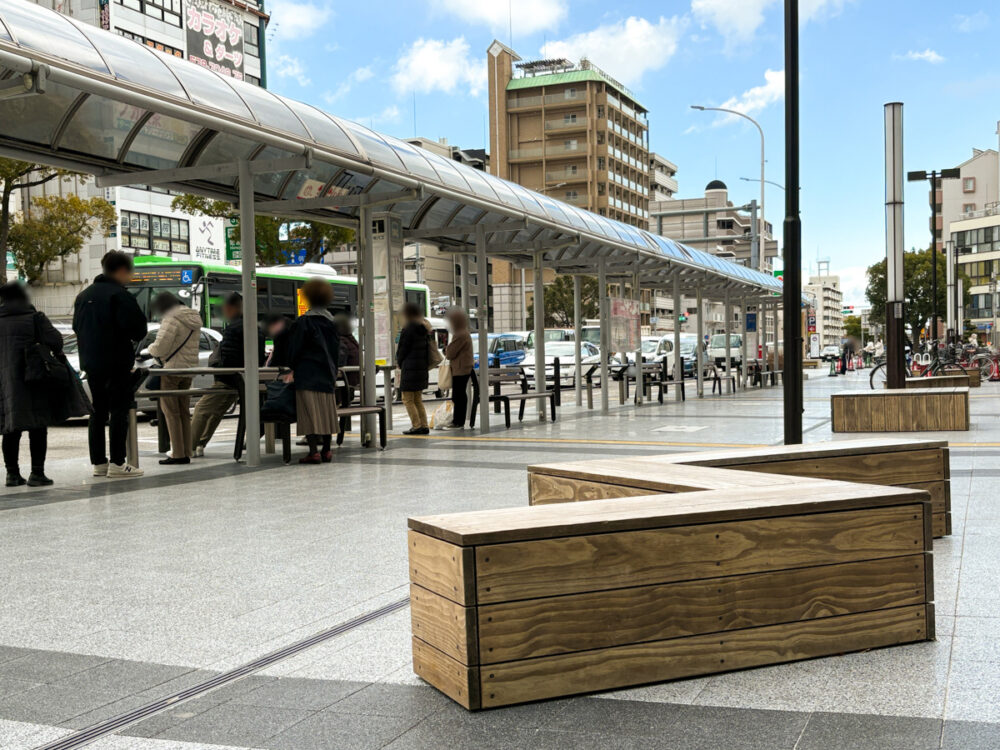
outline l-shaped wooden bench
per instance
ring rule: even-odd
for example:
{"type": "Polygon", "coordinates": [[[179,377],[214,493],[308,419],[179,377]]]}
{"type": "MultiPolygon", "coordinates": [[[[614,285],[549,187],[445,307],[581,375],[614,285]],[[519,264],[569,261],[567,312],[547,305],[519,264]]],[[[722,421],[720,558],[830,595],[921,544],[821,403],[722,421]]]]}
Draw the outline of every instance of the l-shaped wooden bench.
{"type": "Polygon", "coordinates": [[[467,708],[478,709],[925,640],[934,637],[931,547],[935,511],[927,489],[890,486],[899,483],[947,483],[947,449],[944,443],[905,441],[849,441],[767,451],[699,453],[530,467],[532,506],[410,519],[409,544],[414,668],[417,674],[467,708]],[[830,472],[852,479],[878,476],[866,484],[830,480],[830,472]]]}

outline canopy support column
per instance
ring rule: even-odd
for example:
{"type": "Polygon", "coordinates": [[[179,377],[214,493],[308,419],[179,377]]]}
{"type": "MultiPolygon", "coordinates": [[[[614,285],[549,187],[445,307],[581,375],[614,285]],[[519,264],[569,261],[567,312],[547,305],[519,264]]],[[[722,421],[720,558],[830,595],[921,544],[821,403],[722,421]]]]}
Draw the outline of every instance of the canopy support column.
{"type": "Polygon", "coordinates": [[[681,401],[681,386],[684,376],[683,366],[681,360],[680,345],[681,323],[680,319],[681,313],[681,304],[680,281],[679,277],[675,275],[673,281],[673,302],[675,319],[674,320],[673,355],[674,355],[673,376],[675,381],[678,385],[674,389],[675,401],[681,401]]]}
{"type": "Polygon", "coordinates": [[[727,288],[724,298],[724,306],[725,310],[724,314],[725,320],[724,326],[725,342],[725,371],[727,380],[732,371],[731,345],[732,323],[733,313],[729,290],[727,288]]]}
{"type": "Polygon", "coordinates": [[[741,352],[742,372],[739,383],[742,388],[746,388],[746,384],[748,369],[748,358],[747,356],[749,331],[747,329],[747,306],[745,298],[740,298],[740,309],[743,311],[741,317],[742,321],[741,352]]]}
{"type": "Polygon", "coordinates": [[[582,277],[575,274],[573,278],[574,306],[574,378],[575,400],[577,407],[582,407],[582,319],[582,277]]]}
{"type": "Polygon", "coordinates": [[[639,274],[637,270],[633,273],[631,300],[636,303],[634,307],[638,312],[635,325],[636,344],[635,357],[635,397],[634,402],[636,406],[641,406],[644,398],[643,385],[643,364],[642,347],[641,324],[641,299],[639,274]]]}
{"type": "MultiPolygon", "coordinates": [[[[362,336],[361,345],[362,405],[374,405],[377,398],[376,387],[375,336],[373,294],[374,280],[374,267],[372,229],[372,208],[362,203],[359,212],[358,249],[359,261],[359,304],[359,320],[362,336]]],[[[362,445],[372,445],[375,432],[374,415],[362,415],[361,420],[362,445]]],[[[388,387],[389,379],[387,372],[383,388],[384,406],[388,414],[393,405],[391,389],[388,387]]]]}
{"type": "Polygon", "coordinates": [[[249,161],[241,160],[239,164],[239,199],[241,247],[242,251],[241,268],[244,324],[243,330],[244,372],[244,401],[243,405],[246,442],[246,466],[251,467],[260,466],[260,417],[257,302],[255,221],[254,194],[254,183],[249,161]]]}
{"type": "MultiPolygon", "coordinates": [[[[534,344],[535,372],[535,387],[536,393],[543,393],[546,389],[547,365],[545,355],[545,315],[543,273],[543,254],[540,248],[536,248],[533,259],[534,344]]],[[[546,409],[546,402],[541,399],[535,399],[537,407],[539,421],[545,421],[546,409]]],[[[554,381],[554,388],[559,388],[559,383],[554,381]]]]}
{"type": "Polygon", "coordinates": [[[606,258],[600,257],[598,264],[599,308],[600,342],[600,350],[601,364],[600,368],[601,386],[601,413],[605,415],[609,414],[609,381],[610,377],[608,364],[611,352],[610,333],[608,329],[608,308],[606,258]]]}
{"type": "Polygon", "coordinates": [[[697,337],[696,348],[696,367],[697,397],[704,398],[704,308],[702,291],[700,285],[696,290],[697,319],[696,330],[697,337]]]}
{"type": "Polygon", "coordinates": [[[485,227],[479,225],[476,229],[477,321],[479,365],[478,374],[480,401],[480,432],[487,435],[490,431],[489,386],[489,363],[488,359],[489,341],[489,325],[488,284],[487,282],[488,268],[487,264],[485,227]]]}
{"type": "Polygon", "coordinates": [[[464,253],[457,256],[457,262],[459,267],[458,276],[458,284],[460,301],[459,305],[468,312],[471,312],[469,308],[469,293],[468,284],[467,257],[464,253]]]}

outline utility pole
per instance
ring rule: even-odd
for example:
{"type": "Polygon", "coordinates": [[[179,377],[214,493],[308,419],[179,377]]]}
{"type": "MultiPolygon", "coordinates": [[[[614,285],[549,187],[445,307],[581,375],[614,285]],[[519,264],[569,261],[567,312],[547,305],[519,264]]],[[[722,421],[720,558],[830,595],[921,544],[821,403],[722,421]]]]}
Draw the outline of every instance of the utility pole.
{"type": "Polygon", "coordinates": [[[933,341],[938,339],[938,323],[939,319],[937,285],[937,228],[938,206],[937,191],[941,179],[958,179],[961,175],[960,169],[955,168],[928,172],[920,171],[908,172],[907,177],[908,181],[913,182],[926,180],[930,182],[931,222],[931,240],[930,253],[932,284],[932,298],[931,302],[932,316],[931,324],[933,341]]]}

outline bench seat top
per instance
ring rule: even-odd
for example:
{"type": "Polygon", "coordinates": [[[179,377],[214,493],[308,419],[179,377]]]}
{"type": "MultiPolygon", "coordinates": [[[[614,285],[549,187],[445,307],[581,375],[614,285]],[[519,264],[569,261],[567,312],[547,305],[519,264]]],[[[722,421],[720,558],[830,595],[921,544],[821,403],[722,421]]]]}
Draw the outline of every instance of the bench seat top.
{"type": "Polygon", "coordinates": [[[890,395],[910,396],[924,394],[933,395],[969,393],[970,389],[966,386],[960,387],[930,388],[881,389],[882,390],[861,390],[838,393],[831,394],[831,399],[852,398],[863,398],[890,395]]]}
{"type": "Polygon", "coordinates": [[[738,493],[721,493],[717,490],[678,494],[658,495],[490,510],[409,518],[408,525],[411,530],[460,546],[495,544],[612,532],[683,526],[699,524],[903,505],[928,502],[930,496],[921,490],[820,480],[811,485],[808,492],[803,492],[801,480],[797,483],[758,488],[748,488],[738,493]]]}

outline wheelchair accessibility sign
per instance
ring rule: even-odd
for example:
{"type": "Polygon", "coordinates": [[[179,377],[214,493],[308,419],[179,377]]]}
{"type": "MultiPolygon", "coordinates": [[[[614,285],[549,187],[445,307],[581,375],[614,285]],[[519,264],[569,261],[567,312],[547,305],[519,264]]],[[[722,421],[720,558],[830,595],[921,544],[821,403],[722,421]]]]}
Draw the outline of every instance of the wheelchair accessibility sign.
{"type": "Polygon", "coordinates": [[[181,283],[185,285],[189,285],[193,283],[193,270],[187,269],[183,269],[181,272],[181,283]]]}

